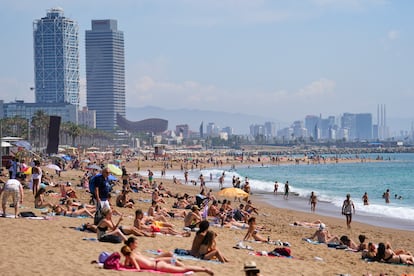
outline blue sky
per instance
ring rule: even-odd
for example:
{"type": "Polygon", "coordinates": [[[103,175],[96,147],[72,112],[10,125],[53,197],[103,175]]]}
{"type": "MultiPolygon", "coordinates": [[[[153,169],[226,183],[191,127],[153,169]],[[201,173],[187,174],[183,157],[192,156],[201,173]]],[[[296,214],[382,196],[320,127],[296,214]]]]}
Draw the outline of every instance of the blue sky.
{"type": "Polygon", "coordinates": [[[239,112],[267,117],[286,122],[304,118],[308,114],[327,116],[347,112],[371,112],[376,123],[377,104],[387,104],[387,117],[414,119],[414,80],[412,76],[414,64],[414,1],[362,0],[289,0],[283,1],[249,0],[216,0],[204,1],[182,0],[60,0],[1,0],[0,18],[2,43],[0,54],[0,98],[7,102],[19,99],[34,101],[34,95],[29,89],[34,83],[32,21],[46,15],[46,10],[53,7],[63,7],[66,16],[77,21],[80,28],[82,103],[85,103],[84,33],[91,28],[91,19],[117,19],[119,28],[125,35],[127,106],[140,107],[151,105],[171,109],[182,108],[225,111],[235,113],[239,112]]]}

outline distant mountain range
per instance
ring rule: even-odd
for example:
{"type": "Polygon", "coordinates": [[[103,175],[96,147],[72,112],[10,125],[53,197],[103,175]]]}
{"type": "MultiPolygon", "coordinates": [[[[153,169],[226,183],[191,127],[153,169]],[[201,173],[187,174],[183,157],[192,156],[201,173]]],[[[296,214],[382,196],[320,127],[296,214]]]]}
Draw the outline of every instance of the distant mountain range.
{"type": "Polygon", "coordinates": [[[232,113],[211,111],[191,109],[164,109],[159,107],[149,106],[140,108],[132,107],[126,107],[127,119],[133,121],[137,121],[150,118],[159,118],[168,120],[168,130],[175,130],[175,126],[181,124],[189,124],[190,130],[198,132],[201,123],[204,122],[204,131],[209,122],[213,122],[221,129],[225,127],[232,127],[235,134],[249,134],[249,126],[252,124],[263,124],[267,121],[271,121],[281,125],[276,125],[276,128],[288,126],[288,123],[277,122],[276,120],[269,118],[253,115],[238,113],[232,113]]]}

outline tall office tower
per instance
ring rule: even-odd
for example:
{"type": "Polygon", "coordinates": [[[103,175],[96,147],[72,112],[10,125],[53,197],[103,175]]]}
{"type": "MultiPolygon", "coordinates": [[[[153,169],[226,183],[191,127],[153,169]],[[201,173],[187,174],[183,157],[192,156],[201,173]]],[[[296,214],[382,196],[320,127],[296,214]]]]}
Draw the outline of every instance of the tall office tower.
{"type": "Polygon", "coordinates": [[[47,16],[33,22],[34,52],[35,88],[35,101],[40,104],[63,103],[79,106],[79,55],[78,26],[77,22],[68,18],[64,17],[63,9],[59,8],[53,8],[47,11],[47,16]]]}
{"type": "Polygon", "coordinates": [[[315,138],[313,139],[317,140],[321,138],[319,134],[320,132],[321,125],[320,124],[320,117],[313,115],[307,115],[305,119],[305,126],[307,129],[310,137],[315,138]]]}
{"type": "Polygon", "coordinates": [[[96,127],[101,130],[112,131],[116,129],[117,123],[117,113],[124,117],[126,116],[125,100],[125,70],[124,47],[124,39],[123,32],[118,30],[116,20],[92,20],[92,30],[86,30],[86,68],[87,90],[87,105],[89,109],[96,111],[96,127]]]}

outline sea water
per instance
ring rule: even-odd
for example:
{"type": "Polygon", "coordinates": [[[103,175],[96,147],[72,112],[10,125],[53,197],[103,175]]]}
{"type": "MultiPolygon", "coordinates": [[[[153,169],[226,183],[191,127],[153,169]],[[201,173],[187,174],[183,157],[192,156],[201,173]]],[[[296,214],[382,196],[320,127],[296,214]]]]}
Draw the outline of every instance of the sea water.
{"type": "MultiPolygon", "coordinates": [[[[279,193],[284,191],[284,183],[288,180],[291,193],[302,199],[303,206],[291,204],[289,208],[303,210],[297,207],[310,208],[307,202],[312,191],[317,195],[319,203],[317,209],[324,203],[330,204],[325,209],[333,209],[338,216],[340,216],[341,207],[347,194],[350,194],[358,214],[362,214],[373,221],[378,220],[385,221],[404,220],[403,226],[395,226],[398,228],[414,230],[414,154],[407,153],[403,154],[381,154],[382,161],[375,161],[377,154],[367,154],[363,156],[367,162],[360,162],[358,158],[353,162],[348,162],[311,164],[299,163],[301,164],[265,165],[236,166],[235,171],[228,168],[219,168],[189,171],[190,179],[196,180],[202,173],[207,182],[207,187],[218,188],[218,179],[224,171],[225,175],[224,187],[231,187],[232,176],[239,177],[242,185],[247,177],[253,194],[262,194],[264,201],[281,208],[281,196],[274,200],[273,190],[275,180],[279,182],[279,193]],[[386,205],[383,195],[388,188],[391,192],[390,203],[386,205]],[[362,196],[367,191],[369,199],[369,206],[363,206],[362,196]]],[[[183,182],[183,172],[167,172],[167,177],[173,175],[183,182]]],[[[340,156],[344,159],[348,156],[340,156]]]]}

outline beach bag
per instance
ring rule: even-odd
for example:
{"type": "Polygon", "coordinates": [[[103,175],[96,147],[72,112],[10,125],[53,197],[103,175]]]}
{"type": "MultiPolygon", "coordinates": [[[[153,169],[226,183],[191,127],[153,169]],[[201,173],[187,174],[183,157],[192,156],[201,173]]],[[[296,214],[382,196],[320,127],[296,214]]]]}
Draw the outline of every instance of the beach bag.
{"type": "Polygon", "coordinates": [[[119,270],[120,266],[120,259],[121,257],[119,253],[117,252],[115,252],[108,256],[104,262],[104,268],[106,269],[110,269],[119,270]]]}
{"type": "Polygon", "coordinates": [[[101,252],[98,258],[99,262],[100,263],[104,263],[111,254],[110,252],[104,252],[106,251],[102,252],[101,252]]]}
{"type": "Polygon", "coordinates": [[[279,256],[283,256],[290,257],[291,255],[291,249],[286,247],[278,247],[276,248],[268,254],[270,255],[279,256]]]}

